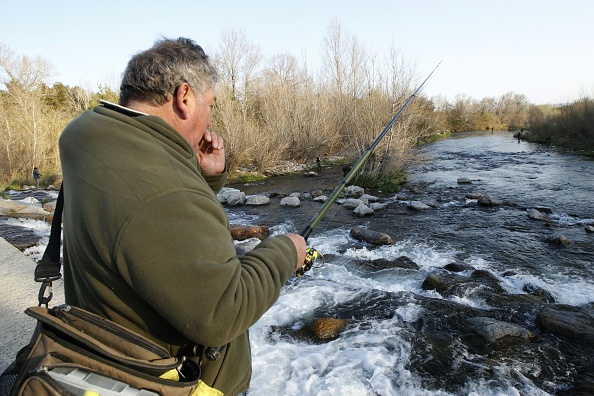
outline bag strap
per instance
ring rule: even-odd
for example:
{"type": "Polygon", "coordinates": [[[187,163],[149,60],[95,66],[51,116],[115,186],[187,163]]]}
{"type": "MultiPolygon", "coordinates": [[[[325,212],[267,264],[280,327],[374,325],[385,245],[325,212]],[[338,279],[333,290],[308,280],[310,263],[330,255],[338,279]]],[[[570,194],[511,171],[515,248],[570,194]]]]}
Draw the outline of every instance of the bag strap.
{"type": "Polygon", "coordinates": [[[49,241],[41,260],[36,264],[34,281],[42,283],[38,297],[39,305],[45,304],[47,306],[53,296],[52,289],[52,281],[57,280],[61,278],[61,264],[60,251],[61,241],[62,219],[63,205],[64,201],[63,194],[63,183],[62,184],[58,196],[52,221],[51,230],[49,241]],[[45,298],[45,292],[49,287],[49,295],[45,298]]]}

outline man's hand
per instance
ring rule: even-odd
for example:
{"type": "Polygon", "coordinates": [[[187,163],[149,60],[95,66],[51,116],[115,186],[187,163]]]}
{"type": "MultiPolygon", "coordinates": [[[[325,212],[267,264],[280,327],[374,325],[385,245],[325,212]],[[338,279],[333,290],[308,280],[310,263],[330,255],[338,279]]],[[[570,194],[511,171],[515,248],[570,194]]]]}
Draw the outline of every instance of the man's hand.
{"type": "Polygon", "coordinates": [[[306,241],[301,235],[290,233],[287,234],[283,234],[291,239],[295,246],[297,252],[298,258],[294,271],[297,271],[303,264],[305,260],[306,252],[306,241]]]}
{"type": "Polygon", "coordinates": [[[225,152],[223,139],[215,133],[206,130],[201,140],[196,151],[198,156],[200,165],[203,172],[205,174],[213,175],[222,173],[225,169],[225,152]]]}

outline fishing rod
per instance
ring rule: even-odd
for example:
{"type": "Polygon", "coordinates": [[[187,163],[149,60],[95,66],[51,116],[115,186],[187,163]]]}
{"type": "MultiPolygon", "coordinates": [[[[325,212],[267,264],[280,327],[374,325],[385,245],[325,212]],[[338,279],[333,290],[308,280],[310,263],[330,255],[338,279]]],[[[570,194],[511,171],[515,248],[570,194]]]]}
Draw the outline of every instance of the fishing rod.
{"type": "MultiPolygon", "coordinates": [[[[320,209],[314,216],[304,230],[300,234],[306,241],[313,230],[318,224],[349,182],[350,182],[369,157],[375,148],[409,104],[421,89],[426,82],[440,65],[441,60],[437,65],[413,93],[396,114],[385,127],[379,135],[371,144],[355,164],[320,209]]],[[[304,263],[296,272],[296,276],[300,277],[306,272],[312,268],[315,261],[323,256],[313,248],[308,248],[306,252],[306,257],[304,263]]]]}

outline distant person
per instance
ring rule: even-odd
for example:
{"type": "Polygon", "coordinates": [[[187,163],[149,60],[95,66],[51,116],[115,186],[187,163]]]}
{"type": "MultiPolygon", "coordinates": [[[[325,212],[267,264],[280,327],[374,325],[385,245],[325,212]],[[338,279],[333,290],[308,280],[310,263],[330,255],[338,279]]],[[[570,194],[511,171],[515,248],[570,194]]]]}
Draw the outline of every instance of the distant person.
{"type": "Polygon", "coordinates": [[[119,104],[105,102],[74,119],[58,138],[64,183],[64,285],[66,302],[105,317],[162,345],[175,356],[188,358],[201,365],[201,384],[232,396],[248,390],[252,371],[248,330],[277,300],[285,283],[304,262],[306,246],[304,238],[296,234],[283,234],[266,239],[245,255],[237,256],[226,214],[215,194],[225,185],[227,173],[223,138],[210,131],[211,109],[215,105],[217,73],[202,48],[191,39],[159,39],[151,48],[132,56],[122,76],[119,104]]]}
{"type": "Polygon", "coordinates": [[[319,156],[316,159],[316,164],[318,173],[320,173],[322,169],[321,162],[321,160],[319,156]]]}
{"type": "Polygon", "coordinates": [[[36,188],[39,189],[39,181],[41,175],[42,177],[42,174],[40,174],[38,168],[36,167],[34,167],[33,174],[34,179],[36,184],[36,188]]]}

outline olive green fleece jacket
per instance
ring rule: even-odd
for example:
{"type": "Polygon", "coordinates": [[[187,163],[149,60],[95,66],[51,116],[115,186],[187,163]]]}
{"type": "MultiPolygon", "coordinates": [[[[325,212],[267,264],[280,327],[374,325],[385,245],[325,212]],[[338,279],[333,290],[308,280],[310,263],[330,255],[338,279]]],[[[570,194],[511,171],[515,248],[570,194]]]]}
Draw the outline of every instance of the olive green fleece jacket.
{"type": "Polygon", "coordinates": [[[215,194],[224,184],[227,175],[203,176],[195,153],[186,139],[159,117],[140,114],[113,104],[105,104],[82,114],[66,127],[59,140],[64,186],[63,232],[64,236],[64,274],[66,302],[92,311],[135,331],[167,347],[175,355],[182,346],[192,343],[208,346],[228,345],[216,363],[203,359],[202,381],[226,394],[235,394],[248,389],[251,375],[251,358],[248,330],[276,301],[284,284],[292,275],[298,256],[292,240],[285,236],[270,237],[244,256],[236,256],[226,214],[215,194]]]}

